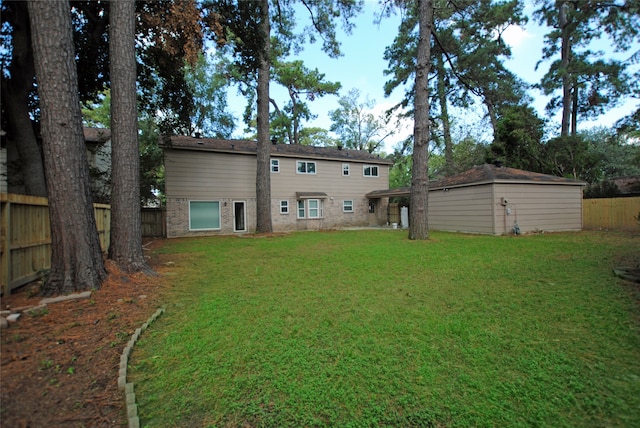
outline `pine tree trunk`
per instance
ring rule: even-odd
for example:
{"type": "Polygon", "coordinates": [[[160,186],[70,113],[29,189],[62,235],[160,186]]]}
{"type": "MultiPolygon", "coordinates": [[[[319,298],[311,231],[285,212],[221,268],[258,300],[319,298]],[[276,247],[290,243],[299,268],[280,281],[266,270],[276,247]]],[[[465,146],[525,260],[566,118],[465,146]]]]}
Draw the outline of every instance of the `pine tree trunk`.
{"type": "Polygon", "coordinates": [[[268,0],[261,0],[261,31],[264,38],[264,46],[259,60],[257,98],[257,130],[258,134],[257,151],[256,190],[257,218],[257,233],[272,233],[271,204],[270,169],[270,154],[271,146],[269,135],[269,61],[270,41],[269,5],[268,0]]]}
{"type": "Polygon", "coordinates": [[[429,238],[428,223],[428,193],[429,189],[428,172],[428,147],[430,136],[429,94],[428,77],[431,65],[431,49],[430,45],[433,20],[433,7],[432,0],[418,0],[419,10],[419,35],[416,72],[414,108],[414,139],[413,162],[410,201],[409,239],[418,240],[429,238]]]}
{"type": "Polygon", "coordinates": [[[569,128],[571,116],[572,98],[572,80],[570,72],[571,58],[572,49],[571,42],[571,33],[570,24],[568,20],[567,11],[569,5],[567,1],[559,3],[559,24],[561,31],[561,71],[563,92],[562,105],[561,132],[561,136],[565,136],[569,135],[569,128]]]}
{"type": "Polygon", "coordinates": [[[2,91],[3,105],[5,109],[8,129],[8,137],[10,144],[15,144],[20,160],[25,193],[29,195],[46,197],[47,193],[42,153],[38,145],[29,114],[29,94],[33,87],[34,70],[33,55],[31,44],[27,4],[20,2],[14,2],[13,6],[16,17],[13,23],[12,42],[13,56],[9,71],[11,79],[2,79],[2,91]]]}
{"type": "Polygon", "coordinates": [[[137,112],[135,43],[135,4],[133,0],[120,0],[111,3],[109,42],[110,53],[111,103],[112,190],[111,195],[111,242],[109,256],[125,272],[151,271],[144,258],[142,247],[142,241],[139,175],[139,158],[137,112]]]}
{"type": "Polygon", "coordinates": [[[44,286],[43,294],[47,295],[99,288],[106,275],[95,220],[89,183],[89,176],[77,84],[77,74],[73,44],[69,2],[54,2],[30,1],[28,5],[31,25],[35,67],[41,111],[41,125],[50,214],[52,251],[50,276],[44,286]]]}
{"type": "Polygon", "coordinates": [[[451,134],[451,126],[448,111],[447,91],[446,72],[444,65],[444,61],[440,53],[437,64],[438,76],[437,81],[438,95],[441,111],[441,117],[443,128],[445,163],[445,175],[448,176],[453,175],[455,167],[453,159],[453,144],[451,134]]]}

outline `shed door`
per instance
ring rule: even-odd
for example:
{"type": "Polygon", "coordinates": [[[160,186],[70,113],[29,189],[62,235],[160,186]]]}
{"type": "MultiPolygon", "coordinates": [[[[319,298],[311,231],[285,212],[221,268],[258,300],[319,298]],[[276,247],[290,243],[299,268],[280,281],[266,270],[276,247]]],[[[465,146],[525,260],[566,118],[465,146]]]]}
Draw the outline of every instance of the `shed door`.
{"type": "Polygon", "coordinates": [[[245,201],[233,201],[234,215],[234,232],[242,232],[246,231],[246,218],[245,201]]]}

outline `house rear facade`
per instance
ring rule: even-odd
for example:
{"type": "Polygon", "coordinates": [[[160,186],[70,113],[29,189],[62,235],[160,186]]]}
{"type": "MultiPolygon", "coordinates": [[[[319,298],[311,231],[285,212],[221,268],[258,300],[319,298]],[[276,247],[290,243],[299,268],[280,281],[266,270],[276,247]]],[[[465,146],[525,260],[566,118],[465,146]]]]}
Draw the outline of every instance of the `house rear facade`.
{"type": "MultiPolygon", "coordinates": [[[[388,187],[391,161],[366,152],[325,147],[273,144],[271,148],[271,210],[273,231],[316,230],[386,224],[388,198],[368,198],[366,194],[375,190],[388,187]]],[[[256,222],[256,158],[257,145],[256,141],[205,139],[177,136],[164,141],[167,237],[227,234],[255,232],[256,222]]]]}

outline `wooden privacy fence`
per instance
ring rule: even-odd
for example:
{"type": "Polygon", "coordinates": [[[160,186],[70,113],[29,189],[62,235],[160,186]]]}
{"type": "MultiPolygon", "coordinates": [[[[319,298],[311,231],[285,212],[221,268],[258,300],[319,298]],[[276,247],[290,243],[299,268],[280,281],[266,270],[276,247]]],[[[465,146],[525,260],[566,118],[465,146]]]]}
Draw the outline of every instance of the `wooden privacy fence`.
{"type": "MultiPolygon", "coordinates": [[[[0,289],[8,295],[14,289],[42,276],[45,271],[50,268],[51,248],[51,238],[47,198],[3,193],[0,196],[0,289]]],[[[107,251],[110,240],[110,205],[94,204],[94,210],[101,247],[103,251],[107,251]]]]}
{"type": "Polygon", "coordinates": [[[583,229],[589,229],[628,230],[640,230],[640,225],[635,217],[640,215],[640,197],[626,197],[624,198],[609,198],[585,199],[582,201],[583,209],[583,229]]]}
{"type": "Polygon", "coordinates": [[[166,210],[163,208],[142,208],[141,214],[142,232],[142,237],[166,237],[166,210]]]}

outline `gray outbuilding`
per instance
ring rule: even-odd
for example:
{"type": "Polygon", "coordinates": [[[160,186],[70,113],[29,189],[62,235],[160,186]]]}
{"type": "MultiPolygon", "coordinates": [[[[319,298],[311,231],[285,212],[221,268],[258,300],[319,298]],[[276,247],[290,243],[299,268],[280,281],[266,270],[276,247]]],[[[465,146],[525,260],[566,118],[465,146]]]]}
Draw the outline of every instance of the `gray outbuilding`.
{"type": "MultiPolygon", "coordinates": [[[[548,231],[578,231],[582,229],[582,190],[586,183],[576,180],[531,172],[497,165],[485,164],[451,177],[430,182],[428,212],[430,229],[437,230],[500,235],[514,233],[524,233],[548,231]]],[[[410,188],[401,189],[379,190],[368,193],[367,197],[372,199],[401,196],[409,196],[410,188]]]]}

